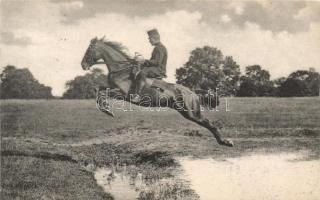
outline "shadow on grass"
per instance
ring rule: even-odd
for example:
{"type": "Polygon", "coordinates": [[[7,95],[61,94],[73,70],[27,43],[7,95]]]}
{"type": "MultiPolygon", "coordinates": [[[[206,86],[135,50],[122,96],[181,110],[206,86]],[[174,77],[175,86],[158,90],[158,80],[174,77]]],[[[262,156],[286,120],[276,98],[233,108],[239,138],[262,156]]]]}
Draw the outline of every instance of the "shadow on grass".
{"type": "Polygon", "coordinates": [[[73,159],[71,156],[59,154],[53,153],[43,152],[35,153],[31,154],[31,153],[24,152],[12,150],[9,151],[5,150],[1,152],[2,157],[3,156],[18,156],[31,157],[38,158],[46,160],[63,161],[71,162],[73,163],[77,163],[77,160],[73,159]]]}

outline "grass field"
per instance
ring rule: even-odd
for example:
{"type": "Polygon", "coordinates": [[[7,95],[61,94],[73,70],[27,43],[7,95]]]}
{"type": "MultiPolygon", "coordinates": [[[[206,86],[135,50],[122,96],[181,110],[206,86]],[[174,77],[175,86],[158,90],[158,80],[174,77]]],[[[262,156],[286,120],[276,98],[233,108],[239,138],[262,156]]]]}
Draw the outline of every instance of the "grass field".
{"type": "MultiPolygon", "coordinates": [[[[186,120],[173,110],[144,112],[135,107],[133,112],[115,111],[116,117],[112,118],[107,116],[96,109],[94,100],[1,100],[1,178],[2,196],[6,199],[113,199],[112,195],[106,193],[97,185],[89,168],[126,164],[137,166],[132,172],[143,171],[144,178],[157,179],[175,176],[180,167],[175,158],[180,156],[211,157],[215,159],[240,156],[256,152],[294,152],[301,151],[305,152],[305,159],[320,159],[320,98],[228,98],[230,112],[225,109],[225,99],[222,99],[219,111],[206,111],[205,114],[209,119],[221,121],[224,127],[221,131],[222,136],[233,140],[235,144],[234,148],[219,146],[208,130],[186,120]]],[[[174,199],[177,191],[188,193],[189,199],[197,199],[197,195],[193,194],[187,183],[182,184],[177,180],[175,190],[166,189],[167,199],[174,199]]]]}

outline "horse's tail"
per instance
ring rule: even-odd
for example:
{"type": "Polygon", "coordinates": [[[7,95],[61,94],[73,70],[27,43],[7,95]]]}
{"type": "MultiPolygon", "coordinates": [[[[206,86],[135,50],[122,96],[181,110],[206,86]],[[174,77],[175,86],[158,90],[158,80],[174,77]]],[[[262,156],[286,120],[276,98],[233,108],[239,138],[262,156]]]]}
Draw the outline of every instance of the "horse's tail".
{"type": "Polygon", "coordinates": [[[200,104],[208,109],[212,110],[212,109],[216,108],[219,104],[219,96],[213,91],[209,90],[205,93],[201,93],[201,94],[198,93],[200,100],[200,104]]]}

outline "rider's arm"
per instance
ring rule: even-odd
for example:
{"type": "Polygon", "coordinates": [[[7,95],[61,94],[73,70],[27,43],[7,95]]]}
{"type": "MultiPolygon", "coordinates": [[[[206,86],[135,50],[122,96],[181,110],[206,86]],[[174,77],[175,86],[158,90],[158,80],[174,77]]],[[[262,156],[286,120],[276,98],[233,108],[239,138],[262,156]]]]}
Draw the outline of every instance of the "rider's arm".
{"type": "Polygon", "coordinates": [[[158,67],[161,63],[165,55],[163,51],[161,51],[160,47],[155,47],[152,53],[151,59],[150,60],[146,60],[145,63],[147,66],[152,67],[158,67]]]}

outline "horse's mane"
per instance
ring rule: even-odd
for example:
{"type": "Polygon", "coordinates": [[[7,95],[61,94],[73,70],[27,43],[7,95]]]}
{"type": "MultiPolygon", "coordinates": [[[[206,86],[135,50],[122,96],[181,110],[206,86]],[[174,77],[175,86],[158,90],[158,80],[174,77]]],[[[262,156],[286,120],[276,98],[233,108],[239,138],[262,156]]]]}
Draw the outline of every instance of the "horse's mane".
{"type": "Polygon", "coordinates": [[[130,55],[125,51],[127,51],[127,47],[118,42],[111,41],[107,40],[103,40],[104,44],[108,45],[109,46],[110,46],[123,55],[126,59],[130,60],[132,59],[130,55]]]}

